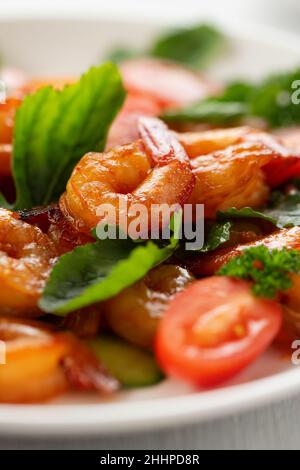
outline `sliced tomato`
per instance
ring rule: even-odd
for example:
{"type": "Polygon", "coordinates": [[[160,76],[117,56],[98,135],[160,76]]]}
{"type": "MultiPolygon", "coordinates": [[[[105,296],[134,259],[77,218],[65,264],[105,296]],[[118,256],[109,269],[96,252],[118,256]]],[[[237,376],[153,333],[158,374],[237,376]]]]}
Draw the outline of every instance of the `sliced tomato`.
{"type": "Polygon", "coordinates": [[[162,109],[154,98],[141,93],[128,93],[127,97],[121,111],[111,126],[107,141],[106,148],[109,149],[117,145],[127,144],[133,142],[139,138],[138,121],[141,116],[158,116],[162,109]]]}
{"type": "Polygon", "coordinates": [[[199,74],[174,63],[157,59],[142,58],[142,59],[127,60],[120,65],[121,71],[126,89],[130,92],[136,92],[146,94],[156,99],[163,108],[183,106],[192,102],[217,93],[220,91],[220,87],[203,77],[199,74]]]}
{"type": "Polygon", "coordinates": [[[231,278],[214,276],[206,279],[197,281],[189,286],[170,303],[168,308],[158,327],[156,346],[156,351],[158,362],[167,375],[186,380],[198,386],[212,386],[232,377],[257,358],[271,343],[279,331],[282,323],[282,314],[281,307],[277,302],[258,298],[253,295],[249,283],[231,278]]]}

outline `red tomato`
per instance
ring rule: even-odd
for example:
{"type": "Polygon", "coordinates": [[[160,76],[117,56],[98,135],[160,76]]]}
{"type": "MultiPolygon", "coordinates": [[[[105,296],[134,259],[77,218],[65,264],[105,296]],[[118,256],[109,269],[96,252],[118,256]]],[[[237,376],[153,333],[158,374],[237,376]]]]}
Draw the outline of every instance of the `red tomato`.
{"type": "Polygon", "coordinates": [[[139,139],[138,125],[138,119],[142,116],[157,116],[161,113],[161,108],[153,98],[147,95],[135,93],[128,93],[126,100],[120,112],[113,123],[110,129],[106,146],[106,150],[118,145],[128,144],[139,139]]]}
{"type": "Polygon", "coordinates": [[[168,375],[185,380],[194,384],[207,387],[220,383],[236,374],[257,358],[270,344],[280,329],[282,321],[282,314],[281,307],[277,302],[258,298],[252,294],[249,283],[231,278],[216,276],[197,281],[189,286],[172,301],[159,325],[157,336],[156,351],[158,361],[162,368],[168,375]]]}
{"type": "Polygon", "coordinates": [[[147,94],[153,98],[164,108],[182,106],[201,99],[207,96],[215,94],[220,91],[220,87],[209,81],[197,73],[174,63],[157,59],[143,58],[142,59],[128,60],[124,62],[120,65],[122,75],[126,89],[130,92],[147,94]]]}

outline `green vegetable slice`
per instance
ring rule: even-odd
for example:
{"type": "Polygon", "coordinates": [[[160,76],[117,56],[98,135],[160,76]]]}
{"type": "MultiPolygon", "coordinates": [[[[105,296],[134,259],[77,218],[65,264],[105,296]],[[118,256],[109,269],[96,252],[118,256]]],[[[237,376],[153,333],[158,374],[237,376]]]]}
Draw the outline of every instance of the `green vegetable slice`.
{"type": "Polygon", "coordinates": [[[105,335],[93,340],[89,343],[110,374],[119,380],[124,387],[140,387],[153,385],[162,380],[163,375],[154,358],[151,354],[116,337],[105,335]]]}

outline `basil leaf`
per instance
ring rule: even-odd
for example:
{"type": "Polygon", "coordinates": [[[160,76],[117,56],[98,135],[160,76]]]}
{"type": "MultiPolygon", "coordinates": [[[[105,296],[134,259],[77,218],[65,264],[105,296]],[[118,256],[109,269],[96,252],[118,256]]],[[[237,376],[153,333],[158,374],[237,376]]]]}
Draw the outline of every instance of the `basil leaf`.
{"type": "Polygon", "coordinates": [[[72,311],[94,303],[105,300],[117,294],[122,290],[145,276],[148,271],[171,256],[176,248],[178,242],[173,239],[167,247],[160,248],[151,241],[144,245],[137,245],[131,240],[113,240],[107,239],[75,248],[73,251],[62,256],[54,267],[43,293],[39,305],[42,310],[60,315],[64,315],[72,311]]]}
{"type": "Polygon", "coordinates": [[[1,208],[12,209],[12,205],[9,203],[7,201],[4,196],[0,193],[0,206],[1,208]]]}
{"type": "Polygon", "coordinates": [[[278,196],[270,208],[266,209],[264,212],[267,216],[273,218],[276,222],[277,227],[281,228],[295,226],[300,226],[300,191],[293,194],[284,194],[277,192],[276,193],[278,196]]]}
{"type": "Polygon", "coordinates": [[[173,110],[165,112],[161,117],[168,122],[209,122],[216,125],[221,124],[234,124],[238,122],[241,117],[246,113],[246,108],[244,103],[236,102],[220,102],[216,99],[207,98],[207,99],[180,110],[173,110]]]}
{"type": "Polygon", "coordinates": [[[200,69],[207,65],[208,60],[218,53],[224,44],[224,37],[217,29],[209,25],[202,24],[191,27],[184,28],[169,32],[158,38],[150,50],[150,55],[156,57],[168,59],[185,65],[193,68],[200,69]]]}
{"type": "Polygon", "coordinates": [[[49,203],[56,200],[64,190],[68,179],[74,166],[87,151],[103,150],[109,127],[124,100],[125,94],[117,67],[110,62],[98,67],[92,67],[75,85],[66,86],[61,92],[49,87],[44,88],[26,97],[16,114],[14,137],[13,171],[17,192],[16,208],[25,208],[49,203]]]}
{"type": "Polygon", "coordinates": [[[211,227],[204,245],[200,251],[201,252],[206,252],[213,251],[221,245],[229,240],[232,223],[229,220],[224,222],[218,222],[214,223],[212,227],[211,227]]]}
{"type": "Polygon", "coordinates": [[[117,64],[130,59],[134,59],[140,56],[140,54],[132,49],[120,47],[118,47],[109,52],[109,53],[106,58],[108,60],[112,62],[117,64]]]}
{"type": "Polygon", "coordinates": [[[268,211],[261,211],[255,210],[250,207],[245,207],[240,209],[232,208],[231,208],[225,211],[219,211],[217,214],[217,218],[220,220],[227,220],[245,218],[253,218],[262,219],[267,221],[275,225],[277,225],[277,220],[273,217],[266,212],[268,211]]]}
{"type": "Polygon", "coordinates": [[[295,88],[299,80],[300,73],[300,69],[298,68],[292,71],[280,74],[273,75],[258,84],[253,84],[246,82],[237,82],[228,85],[220,96],[211,98],[207,98],[183,109],[167,113],[162,116],[166,121],[183,122],[189,121],[194,122],[206,122],[214,124],[232,124],[237,123],[243,118],[254,117],[264,119],[270,127],[278,127],[296,125],[300,123],[300,107],[292,99],[293,92],[295,95],[295,99],[299,101],[299,86],[295,88]]]}

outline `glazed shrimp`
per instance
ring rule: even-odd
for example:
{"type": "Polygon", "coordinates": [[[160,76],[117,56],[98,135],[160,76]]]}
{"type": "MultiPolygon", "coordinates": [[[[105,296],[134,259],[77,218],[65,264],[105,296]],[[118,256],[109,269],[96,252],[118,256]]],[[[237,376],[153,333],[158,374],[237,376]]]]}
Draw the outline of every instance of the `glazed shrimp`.
{"type": "Polygon", "coordinates": [[[91,351],[72,334],[55,332],[43,325],[36,322],[0,317],[0,339],[5,345],[5,367],[0,367],[0,402],[11,403],[24,403],[48,400],[70,389],[89,390],[95,390],[107,393],[117,390],[119,386],[118,382],[106,373],[99,361],[91,351]]]}
{"type": "Polygon", "coordinates": [[[194,185],[194,179],[186,153],[172,132],[160,121],[154,118],[142,118],[139,123],[141,140],[135,143],[114,148],[106,153],[88,153],[82,158],[73,171],[68,183],[66,191],[60,201],[60,207],[65,216],[81,231],[88,231],[96,226],[105,217],[99,214],[99,206],[106,204],[115,209],[116,219],[112,222],[120,224],[122,214],[129,223],[132,218],[131,210],[136,203],[142,204],[150,216],[152,204],[167,204],[171,206],[175,204],[183,204],[192,192],[194,185]],[[127,207],[126,214],[121,212],[121,207],[127,207]]]}
{"type": "MultiPolygon", "coordinates": [[[[260,180],[264,179],[265,183],[272,188],[280,185],[292,178],[300,175],[300,149],[295,142],[299,141],[299,133],[291,133],[273,135],[260,130],[246,126],[228,129],[221,129],[206,131],[177,134],[178,138],[184,147],[190,158],[197,159],[194,163],[196,167],[201,166],[200,156],[215,153],[220,156],[227,148],[253,144],[261,146],[262,151],[268,149],[272,155],[268,162],[262,158],[262,162],[259,153],[257,154],[258,174],[260,180]]],[[[256,187],[258,196],[260,188],[262,186],[261,182],[257,181],[256,187]]],[[[241,170],[243,165],[248,163],[242,160],[240,164],[241,170]]],[[[263,191],[260,199],[263,201],[263,191]]],[[[238,187],[238,180],[236,185],[238,187]]]]}
{"type": "Polygon", "coordinates": [[[192,160],[192,164],[193,172],[196,178],[195,188],[188,202],[194,204],[204,204],[206,218],[214,218],[217,210],[225,210],[231,207],[241,208],[247,206],[254,207],[258,207],[262,205],[267,201],[269,194],[269,189],[265,181],[265,177],[261,168],[269,162],[275,156],[273,151],[258,143],[248,143],[229,147],[211,154],[198,157],[192,160]]]}
{"type": "Polygon", "coordinates": [[[39,229],[23,222],[18,214],[4,209],[0,209],[0,281],[1,285],[0,304],[0,308],[1,312],[16,313],[27,313],[31,315],[38,312],[36,306],[42,289],[49,274],[57,253],[53,245],[47,236],[39,229]]]}
{"type": "Polygon", "coordinates": [[[158,323],[169,302],[173,299],[176,294],[184,289],[188,283],[192,281],[193,277],[187,270],[175,265],[161,265],[149,272],[144,279],[129,287],[113,298],[104,303],[102,309],[108,324],[115,333],[130,342],[144,348],[151,349],[153,345],[158,323]]]}

